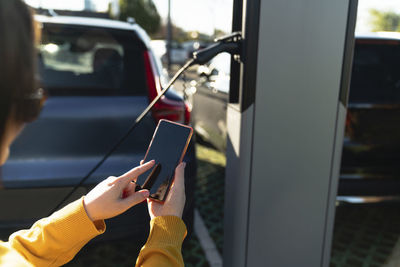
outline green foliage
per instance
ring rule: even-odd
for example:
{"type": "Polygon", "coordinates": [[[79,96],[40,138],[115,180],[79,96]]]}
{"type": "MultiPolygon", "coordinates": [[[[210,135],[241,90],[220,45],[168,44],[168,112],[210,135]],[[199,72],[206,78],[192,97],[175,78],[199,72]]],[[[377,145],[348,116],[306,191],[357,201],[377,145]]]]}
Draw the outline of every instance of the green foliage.
{"type": "Polygon", "coordinates": [[[146,30],[147,33],[150,34],[157,32],[160,26],[161,18],[152,0],[120,0],[120,20],[125,21],[129,17],[134,18],[137,23],[146,30]]]}
{"type": "Polygon", "coordinates": [[[394,12],[388,12],[380,11],[375,9],[371,9],[370,12],[372,19],[371,23],[373,27],[372,31],[400,31],[400,14],[398,14],[394,12]]]}
{"type": "Polygon", "coordinates": [[[216,38],[221,37],[227,34],[225,31],[219,29],[215,29],[214,31],[214,35],[216,38]]]}
{"type": "MultiPolygon", "coordinates": [[[[197,38],[193,38],[192,33],[194,32],[190,31],[186,31],[182,28],[178,27],[172,23],[172,40],[181,43],[188,41],[193,41],[212,42],[214,38],[205,34],[197,32],[197,38]]],[[[164,24],[162,24],[159,29],[156,33],[149,35],[153,39],[166,39],[167,37],[167,26],[164,24]]]]}

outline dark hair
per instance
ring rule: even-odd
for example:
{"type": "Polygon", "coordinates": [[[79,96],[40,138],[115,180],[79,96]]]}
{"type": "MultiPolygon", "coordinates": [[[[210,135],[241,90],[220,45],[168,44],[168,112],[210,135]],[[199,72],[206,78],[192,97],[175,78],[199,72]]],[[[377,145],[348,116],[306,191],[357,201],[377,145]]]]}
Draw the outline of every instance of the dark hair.
{"type": "Polygon", "coordinates": [[[32,111],[32,105],[38,105],[25,100],[27,96],[34,94],[37,89],[37,84],[35,80],[36,66],[36,57],[34,39],[35,41],[35,33],[31,9],[21,0],[0,0],[0,141],[2,140],[5,130],[5,125],[10,116],[18,122],[24,122],[32,120],[28,113],[32,111]]]}

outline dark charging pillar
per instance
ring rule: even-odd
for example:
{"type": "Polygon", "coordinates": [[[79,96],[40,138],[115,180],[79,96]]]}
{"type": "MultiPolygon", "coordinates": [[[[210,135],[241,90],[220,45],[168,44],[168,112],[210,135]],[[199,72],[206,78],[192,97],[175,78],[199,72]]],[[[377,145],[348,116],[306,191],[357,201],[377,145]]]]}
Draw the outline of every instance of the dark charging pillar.
{"type": "Polygon", "coordinates": [[[242,31],[244,39],[242,63],[232,63],[230,101],[227,112],[228,132],[224,228],[224,266],[230,267],[243,266],[302,266],[306,267],[329,266],[330,250],[334,218],[335,204],[345,120],[348,90],[350,77],[357,2],[352,0],[234,0],[233,31],[242,31]]]}

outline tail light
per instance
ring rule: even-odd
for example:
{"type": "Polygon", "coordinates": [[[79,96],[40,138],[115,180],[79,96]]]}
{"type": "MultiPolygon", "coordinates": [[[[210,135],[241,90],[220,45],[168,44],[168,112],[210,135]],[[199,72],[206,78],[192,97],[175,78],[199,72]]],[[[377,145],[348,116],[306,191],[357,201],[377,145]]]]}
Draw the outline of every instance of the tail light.
{"type": "Polygon", "coordinates": [[[191,116],[191,112],[192,110],[191,105],[190,105],[187,103],[185,103],[185,111],[184,122],[185,124],[189,124],[191,116]]]}
{"type": "Polygon", "coordinates": [[[353,118],[351,113],[349,109],[348,108],[346,116],[345,129],[345,134],[343,134],[347,137],[352,138],[354,133],[353,125],[353,118]]]}
{"type": "Polygon", "coordinates": [[[351,125],[351,120],[352,120],[350,111],[348,110],[347,109],[346,119],[345,126],[348,127],[351,125]]]}
{"type": "MultiPolygon", "coordinates": [[[[151,111],[153,117],[157,122],[161,119],[165,119],[176,122],[188,124],[190,119],[190,111],[188,106],[182,101],[177,101],[166,98],[168,97],[163,96],[154,106],[151,111]]],[[[162,91],[161,84],[159,74],[155,66],[152,56],[149,51],[144,51],[144,60],[146,76],[147,83],[149,90],[149,99],[150,103],[162,91]]]]}

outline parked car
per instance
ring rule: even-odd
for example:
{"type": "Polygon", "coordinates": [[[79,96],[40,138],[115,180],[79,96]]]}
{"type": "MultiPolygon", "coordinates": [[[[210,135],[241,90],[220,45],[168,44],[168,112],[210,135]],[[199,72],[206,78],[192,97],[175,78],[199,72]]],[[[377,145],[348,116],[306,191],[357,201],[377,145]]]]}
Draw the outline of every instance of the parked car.
{"type": "MultiPolygon", "coordinates": [[[[182,47],[182,45],[176,42],[171,42],[171,47],[170,54],[171,64],[178,64],[182,65],[186,62],[188,58],[186,50],[182,47]]],[[[164,40],[152,40],[150,44],[153,49],[154,53],[159,57],[160,57],[163,63],[166,64],[168,59],[167,58],[167,42],[164,40]]]]}
{"type": "MultiPolygon", "coordinates": [[[[137,117],[158,94],[161,90],[163,79],[160,60],[154,55],[150,45],[150,39],[140,25],[104,19],[61,16],[48,16],[38,15],[34,17],[42,26],[41,43],[38,47],[39,72],[42,84],[48,93],[48,99],[40,116],[36,121],[28,125],[12,146],[9,160],[2,168],[2,188],[0,192],[0,228],[3,236],[16,229],[29,226],[36,220],[46,216],[65,196],[99,161],[128,130],[137,117]]],[[[118,150],[92,175],[68,202],[75,199],[89,191],[94,185],[111,175],[119,175],[136,166],[144,156],[158,121],[162,118],[188,124],[190,113],[182,97],[171,89],[156,105],[118,150]]],[[[131,237],[139,242],[145,242],[149,228],[147,206],[143,204],[114,219],[109,220],[104,238],[131,237]]],[[[194,186],[196,175],[196,160],[193,141],[191,143],[184,159],[188,164],[185,171],[186,205],[183,218],[187,225],[190,234],[193,223],[194,197],[194,186]]]]}
{"type": "MultiPolygon", "coordinates": [[[[360,35],[356,36],[355,48],[344,141],[338,195],[349,196],[398,196],[400,191],[400,57],[400,33],[372,33],[367,35],[360,35]]],[[[186,92],[193,106],[192,117],[192,122],[199,137],[222,151],[226,150],[226,111],[229,89],[229,54],[224,58],[212,61],[208,68],[198,68],[200,78],[196,81],[192,81],[186,92]]]]}
{"type": "Polygon", "coordinates": [[[187,97],[190,103],[192,103],[192,122],[195,130],[199,137],[212,144],[221,151],[225,152],[226,146],[227,127],[226,122],[226,111],[229,93],[230,73],[230,55],[227,53],[222,53],[215,57],[208,66],[199,66],[197,72],[199,79],[190,83],[185,91],[187,97]]]}
{"type": "Polygon", "coordinates": [[[182,44],[182,46],[186,51],[188,59],[193,57],[193,52],[200,50],[207,47],[209,44],[205,42],[196,40],[191,40],[193,41],[187,41],[182,44]]]}

